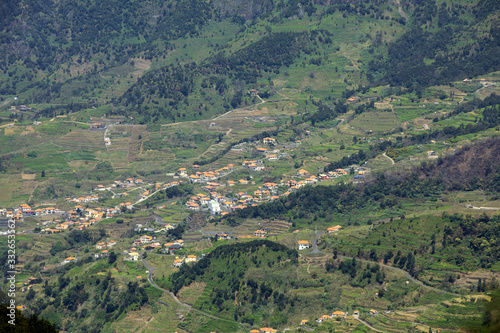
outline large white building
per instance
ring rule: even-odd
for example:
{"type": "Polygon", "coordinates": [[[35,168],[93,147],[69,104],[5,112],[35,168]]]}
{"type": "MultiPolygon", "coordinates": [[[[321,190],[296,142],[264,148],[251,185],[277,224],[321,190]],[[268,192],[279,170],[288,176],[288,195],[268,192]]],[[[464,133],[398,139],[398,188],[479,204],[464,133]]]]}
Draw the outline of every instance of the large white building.
{"type": "Polygon", "coordinates": [[[213,215],[220,214],[221,212],[221,210],[219,202],[215,201],[216,200],[211,200],[209,203],[209,207],[211,214],[215,214],[213,215]]]}

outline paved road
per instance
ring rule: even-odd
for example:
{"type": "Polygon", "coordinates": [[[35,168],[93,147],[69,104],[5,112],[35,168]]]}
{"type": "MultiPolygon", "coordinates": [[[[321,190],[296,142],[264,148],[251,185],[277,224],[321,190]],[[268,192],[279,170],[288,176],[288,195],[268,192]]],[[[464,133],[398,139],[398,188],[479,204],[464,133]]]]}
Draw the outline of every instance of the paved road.
{"type": "Polygon", "coordinates": [[[494,207],[481,207],[469,206],[471,207],[467,207],[472,209],[487,210],[500,210],[500,208],[494,207]]]}
{"type": "Polygon", "coordinates": [[[381,332],[384,333],[384,332],[377,329],[376,329],[366,322],[358,318],[355,318],[355,319],[371,329],[377,332],[381,332]]]}
{"type": "Polygon", "coordinates": [[[193,311],[210,318],[227,322],[232,323],[240,324],[240,323],[226,319],[218,317],[194,308],[190,305],[182,302],[171,292],[158,286],[152,279],[152,275],[155,269],[148,264],[144,258],[140,258],[145,266],[149,272],[148,276],[148,280],[152,285],[154,287],[170,295],[173,300],[180,306],[187,308],[193,311]]]}
{"type": "Polygon", "coordinates": [[[319,250],[319,248],[317,244],[317,242],[321,236],[322,235],[325,233],[322,231],[318,232],[317,229],[315,232],[316,236],[317,237],[313,240],[312,245],[313,250],[308,254],[324,254],[323,252],[319,250]]]}

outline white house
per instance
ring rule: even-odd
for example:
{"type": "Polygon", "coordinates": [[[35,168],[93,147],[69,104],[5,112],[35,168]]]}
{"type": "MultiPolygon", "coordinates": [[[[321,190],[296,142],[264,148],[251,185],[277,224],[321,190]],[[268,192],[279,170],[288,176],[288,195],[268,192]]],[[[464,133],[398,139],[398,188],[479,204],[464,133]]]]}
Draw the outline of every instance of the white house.
{"type": "Polygon", "coordinates": [[[311,246],[309,246],[309,242],[306,240],[301,240],[299,241],[298,242],[298,250],[302,250],[307,249],[311,246]]]}
{"type": "Polygon", "coordinates": [[[136,252],[130,252],[129,254],[128,252],[129,260],[135,261],[138,261],[139,259],[139,254],[136,252]]]}

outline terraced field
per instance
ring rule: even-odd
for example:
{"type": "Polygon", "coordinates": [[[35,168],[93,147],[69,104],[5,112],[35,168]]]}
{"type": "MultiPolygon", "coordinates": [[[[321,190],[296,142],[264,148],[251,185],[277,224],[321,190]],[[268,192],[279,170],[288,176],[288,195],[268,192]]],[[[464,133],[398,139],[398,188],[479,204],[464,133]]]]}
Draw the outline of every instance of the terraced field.
{"type": "Polygon", "coordinates": [[[71,132],[61,137],[54,141],[54,144],[62,148],[70,150],[89,150],[93,151],[105,149],[104,144],[103,136],[104,132],[100,131],[92,131],[89,130],[85,131],[77,131],[71,132]]]}

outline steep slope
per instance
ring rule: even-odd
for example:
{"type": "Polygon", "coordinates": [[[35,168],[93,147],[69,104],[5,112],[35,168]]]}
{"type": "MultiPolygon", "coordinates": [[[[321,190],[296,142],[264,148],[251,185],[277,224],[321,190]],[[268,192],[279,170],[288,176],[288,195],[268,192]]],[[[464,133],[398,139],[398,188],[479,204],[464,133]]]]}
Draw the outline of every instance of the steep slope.
{"type": "Polygon", "coordinates": [[[434,1],[405,1],[405,7],[413,12],[407,32],[397,40],[389,45],[386,59],[379,61],[374,61],[369,64],[370,71],[376,72],[383,68],[383,81],[395,86],[404,86],[408,87],[444,84],[456,80],[461,80],[500,69],[500,62],[497,55],[500,51],[500,28],[498,20],[498,13],[500,9],[498,2],[493,0],[482,0],[477,3],[459,4],[452,1],[445,1],[438,4],[434,1]]]}

